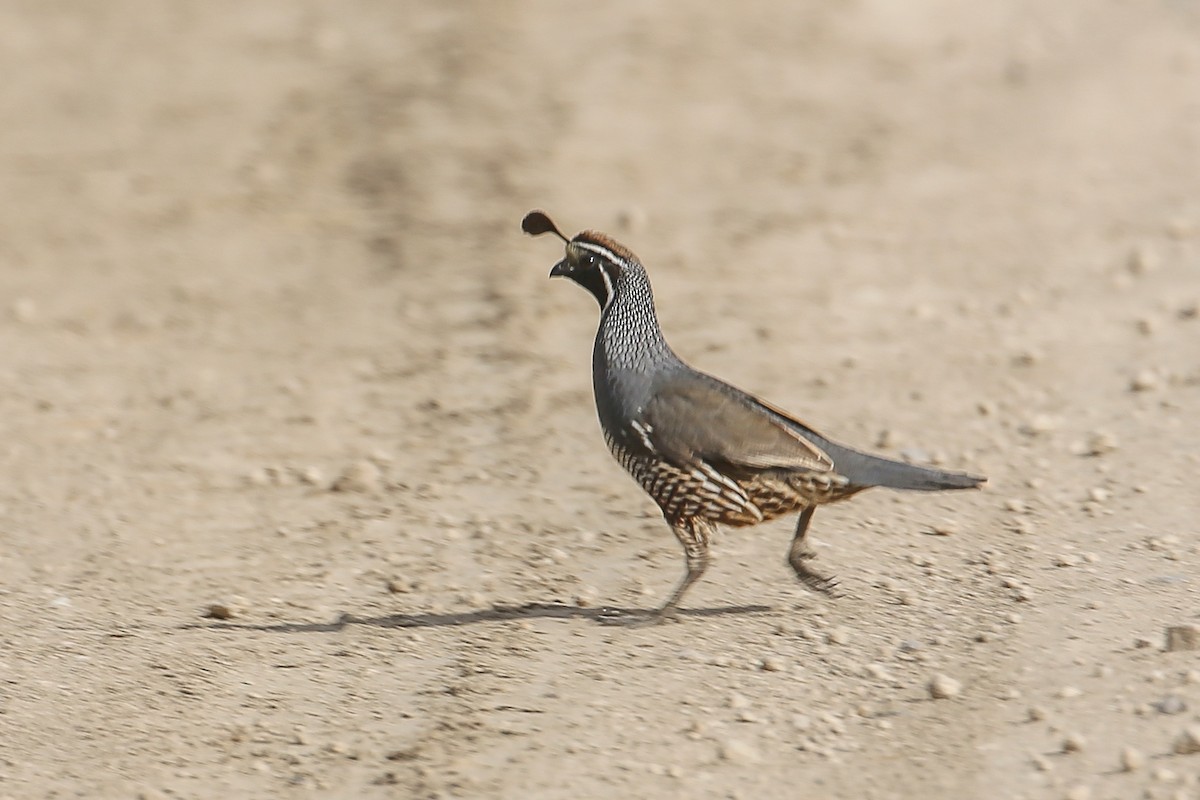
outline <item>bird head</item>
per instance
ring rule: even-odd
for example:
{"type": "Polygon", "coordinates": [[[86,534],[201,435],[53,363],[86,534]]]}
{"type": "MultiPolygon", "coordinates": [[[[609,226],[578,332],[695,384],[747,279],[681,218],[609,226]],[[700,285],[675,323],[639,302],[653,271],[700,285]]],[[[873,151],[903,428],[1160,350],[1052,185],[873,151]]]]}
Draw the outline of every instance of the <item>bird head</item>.
{"type": "Polygon", "coordinates": [[[622,272],[638,264],[636,256],[625,247],[605,234],[594,231],[584,231],[569,240],[543,211],[537,210],[527,213],[522,222],[522,230],[533,237],[551,232],[565,243],[565,256],[551,268],[550,277],[567,277],[589,291],[596,299],[602,309],[607,307],[613,296],[622,272]]]}

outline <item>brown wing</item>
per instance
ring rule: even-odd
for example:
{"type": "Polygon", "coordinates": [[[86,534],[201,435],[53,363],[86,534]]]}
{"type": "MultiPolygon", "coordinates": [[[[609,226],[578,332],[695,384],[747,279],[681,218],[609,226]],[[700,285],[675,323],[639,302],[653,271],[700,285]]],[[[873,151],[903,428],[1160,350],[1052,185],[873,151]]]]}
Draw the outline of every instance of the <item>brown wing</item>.
{"type": "Polygon", "coordinates": [[[833,467],[831,459],[821,450],[790,427],[791,417],[714,379],[681,380],[677,378],[658,388],[643,412],[646,438],[658,451],[682,464],[693,463],[698,459],[706,463],[735,465],[751,469],[779,469],[828,473],[833,467]]]}

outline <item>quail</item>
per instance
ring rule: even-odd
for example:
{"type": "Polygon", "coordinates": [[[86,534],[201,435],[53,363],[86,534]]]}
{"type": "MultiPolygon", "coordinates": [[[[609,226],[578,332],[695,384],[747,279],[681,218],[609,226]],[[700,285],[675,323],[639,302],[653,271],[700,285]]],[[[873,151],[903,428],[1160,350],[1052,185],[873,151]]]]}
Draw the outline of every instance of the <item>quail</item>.
{"type": "Polygon", "coordinates": [[[809,565],[815,555],[806,538],[815,507],[849,498],[868,487],[929,491],[976,488],[987,480],[982,476],[923,467],[875,456],[835,443],[782,410],[684,363],[666,343],[658,322],[651,286],[645,268],[630,250],[602,232],[585,231],[568,240],[544,212],[535,210],[523,217],[522,228],[529,235],[554,234],[565,242],[565,257],[554,265],[549,275],[569,278],[593,294],[601,309],[593,353],[593,387],[599,420],[607,445],[616,459],[653,499],[684,549],[687,572],[656,616],[659,620],[673,614],[689,588],[702,576],[710,562],[709,544],[718,524],[737,527],[754,525],[796,511],[800,515],[786,559],[800,581],[814,591],[835,597],[836,582],[809,565]]]}

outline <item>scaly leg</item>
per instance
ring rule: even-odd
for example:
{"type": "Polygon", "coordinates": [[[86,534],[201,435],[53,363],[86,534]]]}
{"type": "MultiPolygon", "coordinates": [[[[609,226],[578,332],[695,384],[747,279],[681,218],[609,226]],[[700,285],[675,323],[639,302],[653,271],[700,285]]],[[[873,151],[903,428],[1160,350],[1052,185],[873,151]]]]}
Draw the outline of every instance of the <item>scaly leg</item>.
{"type": "Polygon", "coordinates": [[[789,548],[788,562],[801,582],[812,590],[833,597],[839,596],[836,590],[837,582],[836,578],[828,577],[812,569],[807,563],[818,555],[809,545],[806,538],[809,525],[816,506],[808,506],[801,512],[793,539],[789,548]]]}
{"type": "Polygon", "coordinates": [[[705,520],[692,518],[678,521],[672,525],[673,531],[685,550],[687,572],[666,603],[654,614],[659,621],[674,615],[678,605],[687,590],[700,578],[707,568],[711,560],[709,553],[709,541],[713,528],[713,524],[705,520]]]}

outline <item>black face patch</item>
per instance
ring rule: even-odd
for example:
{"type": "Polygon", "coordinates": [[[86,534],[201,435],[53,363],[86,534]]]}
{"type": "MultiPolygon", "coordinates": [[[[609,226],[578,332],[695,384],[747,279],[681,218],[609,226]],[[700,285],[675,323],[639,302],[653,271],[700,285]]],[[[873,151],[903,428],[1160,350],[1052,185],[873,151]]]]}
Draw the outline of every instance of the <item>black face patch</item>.
{"type": "Polygon", "coordinates": [[[621,267],[619,263],[610,258],[607,252],[600,246],[576,239],[568,244],[566,258],[554,273],[569,277],[592,294],[602,309],[608,306],[611,299],[621,267]]]}

